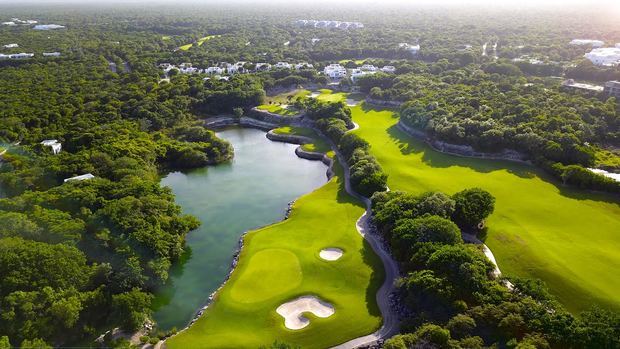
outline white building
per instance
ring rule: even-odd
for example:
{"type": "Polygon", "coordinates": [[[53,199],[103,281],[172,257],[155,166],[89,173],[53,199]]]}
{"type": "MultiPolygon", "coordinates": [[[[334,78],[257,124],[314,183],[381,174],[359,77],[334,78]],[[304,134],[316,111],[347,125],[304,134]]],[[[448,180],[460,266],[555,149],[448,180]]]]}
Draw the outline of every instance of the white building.
{"type": "Polygon", "coordinates": [[[365,64],[360,67],[360,68],[362,71],[375,72],[379,69],[373,65],[369,64],[365,64]]]}
{"type": "Polygon", "coordinates": [[[562,87],[569,88],[575,90],[581,90],[595,93],[599,93],[604,91],[604,87],[602,86],[576,82],[572,79],[568,79],[562,83],[562,87]]]}
{"type": "Polygon", "coordinates": [[[64,182],[65,183],[72,181],[82,181],[92,179],[96,177],[90,173],[88,173],[86,174],[77,176],[65,179],[64,182]]]}
{"type": "Polygon", "coordinates": [[[409,51],[414,55],[415,55],[419,52],[420,48],[420,46],[419,44],[415,45],[413,45],[406,43],[399,43],[399,48],[404,49],[409,51]]]}
{"type": "Polygon", "coordinates": [[[359,22],[355,22],[328,20],[298,20],[293,23],[301,27],[329,28],[348,29],[360,29],[364,27],[363,23],[359,22]]]}
{"type": "Polygon", "coordinates": [[[2,22],[2,25],[12,26],[16,26],[17,24],[15,22],[11,21],[6,21],[8,22],[2,22]]]}
{"type": "Polygon", "coordinates": [[[395,73],[396,69],[394,66],[383,66],[385,67],[381,68],[381,71],[385,73],[395,73]]]}
{"type": "Polygon", "coordinates": [[[25,59],[34,57],[34,54],[32,53],[19,53],[17,54],[13,54],[9,55],[9,58],[14,59],[25,59]]]}
{"type": "Polygon", "coordinates": [[[609,81],[605,83],[604,90],[609,96],[613,96],[617,98],[620,98],[620,81],[609,81]]]}
{"type": "Polygon", "coordinates": [[[48,146],[52,148],[52,151],[54,155],[59,154],[62,148],[62,147],[61,143],[57,140],[55,139],[51,139],[53,140],[45,140],[40,143],[44,146],[48,146]]]}
{"type": "Polygon", "coordinates": [[[366,75],[371,75],[376,73],[376,71],[372,71],[359,69],[353,69],[350,74],[352,82],[356,82],[358,78],[359,78],[366,75]]]}
{"type": "Polygon", "coordinates": [[[0,54],[0,59],[9,59],[10,57],[10,55],[2,54],[0,54]]]}
{"type": "Polygon", "coordinates": [[[66,27],[62,25],[52,24],[48,24],[44,25],[37,25],[32,28],[35,30],[48,30],[61,29],[66,27]]]}
{"type": "Polygon", "coordinates": [[[620,43],[616,43],[615,46],[616,48],[620,48],[620,43]]]}
{"type": "Polygon", "coordinates": [[[224,73],[225,71],[226,70],[222,68],[217,66],[211,66],[213,67],[208,67],[205,71],[206,74],[211,74],[220,75],[224,73]]]}
{"type": "Polygon", "coordinates": [[[256,63],[255,68],[256,71],[267,71],[271,69],[271,65],[269,63],[265,63],[261,62],[262,63],[256,63]]]}
{"type": "Polygon", "coordinates": [[[3,45],[4,48],[17,48],[20,46],[16,43],[13,43],[9,44],[3,45]]]}
{"type": "Polygon", "coordinates": [[[620,48],[612,47],[607,48],[595,48],[590,52],[585,54],[585,57],[593,63],[593,64],[601,66],[615,66],[620,64],[620,48]]]}
{"type": "Polygon", "coordinates": [[[584,45],[591,45],[596,48],[604,46],[604,42],[599,40],[585,39],[574,39],[568,44],[573,45],[581,46],[584,45]]]}
{"type": "Polygon", "coordinates": [[[339,79],[347,76],[347,72],[346,68],[345,68],[339,64],[331,64],[327,66],[326,66],[323,71],[325,75],[333,79],[339,79]]]}
{"type": "Polygon", "coordinates": [[[297,63],[295,66],[295,70],[300,71],[298,70],[307,69],[312,69],[313,67],[313,65],[306,62],[300,62],[302,63],[297,63]]]}
{"type": "Polygon", "coordinates": [[[61,55],[61,53],[59,52],[44,52],[43,55],[45,57],[60,57],[61,55]]]}
{"type": "Polygon", "coordinates": [[[273,66],[277,69],[291,69],[291,64],[286,62],[278,62],[273,66]]]}

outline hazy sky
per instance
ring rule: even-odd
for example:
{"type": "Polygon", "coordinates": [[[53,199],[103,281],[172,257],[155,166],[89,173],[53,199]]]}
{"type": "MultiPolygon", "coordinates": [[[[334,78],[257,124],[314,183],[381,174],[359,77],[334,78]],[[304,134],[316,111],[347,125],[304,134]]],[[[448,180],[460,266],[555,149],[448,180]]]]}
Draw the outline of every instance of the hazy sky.
{"type": "MultiPolygon", "coordinates": [[[[362,3],[383,4],[429,4],[452,5],[470,5],[472,4],[494,6],[509,5],[522,5],[526,4],[531,5],[580,5],[584,6],[619,5],[620,0],[317,0],[312,3],[321,2],[358,4],[362,3]]],[[[101,3],[105,2],[142,3],[169,3],[173,4],[190,3],[215,3],[219,4],[232,3],[263,3],[267,2],[276,3],[280,2],[282,3],[293,4],[298,1],[306,4],[308,0],[205,0],[0,0],[0,3],[6,3],[17,4],[26,2],[31,3],[41,2],[42,3],[65,3],[69,2],[78,3],[101,3]]]]}

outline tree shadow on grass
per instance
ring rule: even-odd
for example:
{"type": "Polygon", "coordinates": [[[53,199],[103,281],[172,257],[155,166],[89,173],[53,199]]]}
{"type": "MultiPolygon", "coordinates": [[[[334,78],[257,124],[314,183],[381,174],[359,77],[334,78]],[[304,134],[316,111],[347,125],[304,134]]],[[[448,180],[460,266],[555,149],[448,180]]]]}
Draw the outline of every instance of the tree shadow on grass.
{"type": "Polygon", "coordinates": [[[480,173],[488,173],[504,170],[511,174],[524,179],[532,179],[537,177],[545,182],[553,185],[557,188],[562,196],[573,199],[580,200],[589,200],[620,204],[620,199],[612,194],[597,192],[566,186],[551,175],[543,170],[532,165],[523,164],[506,160],[500,160],[464,157],[460,156],[442,153],[434,149],[424,141],[414,138],[398,128],[396,124],[387,129],[390,139],[400,148],[402,155],[417,154],[422,154],[422,161],[429,166],[437,168],[447,168],[455,166],[467,168],[480,173]]]}
{"type": "Polygon", "coordinates": [[[385,279],[385,267],[368,242],[364,240],[362,249],[360,250],[365,264],[372,266],[372,271],[368,286],[366,288],[366,303],[370,316],[381,316],[381,312],[377,302],[377,293],[379,290],[385,279]]]}

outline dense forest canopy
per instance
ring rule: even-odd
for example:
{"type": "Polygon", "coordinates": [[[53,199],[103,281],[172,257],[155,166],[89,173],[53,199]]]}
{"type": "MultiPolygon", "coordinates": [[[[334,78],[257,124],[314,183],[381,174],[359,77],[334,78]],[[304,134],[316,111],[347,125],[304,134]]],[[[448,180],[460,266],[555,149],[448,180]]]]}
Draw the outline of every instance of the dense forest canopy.
{"type": "MultiPolygon", "coordinates": [[[[330,81],[320,73],[326,65],[341,61],[349,69],[364,63],[395,66],[395,74],[376,73],[353,82],[348,79],[329,87],[358,91],[374,101],[397,103],[402,122],[436,139],[485,151],[517,150],[570,185],[619,193],[619,184],[585,170],[585,166],[620,170],[620,110],[618,100],[601,95],[595,97],[561,89],[559,75],[596,83],[620,78],[620,67],[597,67],[582,57],[592,47],[568,45],[575,38],[596,38],[611,46],[620,42],[618,20],[594,8],[521,10],[400,6],[395,7],[334,5],[330,10],[302,3],[284,7],[211,4],[207,7],[156,5],[148,8],[125,5],[56,5],[36,6],[4,4],[0,6],[0,23],[15,17],[66,27],[52,30],[35,30],[29,25],[0,25],[1,45],[17,43],[19,47],[1,47],[0,54],[35,53],[32,59],[0,59],[0,153],[8,148],[0,166],[0,344],[35,346],[41,341],[60,346],[90,341],[111,328],[137,329],[148,319],[153,290],[167,280],[169,267],[183,255],[185,236],[201,222],[182,213],[169,189],[159,186],[160,173],[172,169],[189,169],[227,161],[234,155],[231,146],[203,127],[199,119],[209,115],[236,113],[237,117],[263,102],[267,93],[305,85],[324,86],[330,81]],[[201,68],[242,61],[251,72],[255,63],[308,62],[316,69],[284,70],[239,74],[222,81],[203,74],[167,74],[157,65],[189,63],[201,68]],[[312,18],[363,22],[364,29],[350,30],[298,27],[293,21],[312,18]],[[63,145],[59,155],[40,143],[53,138],[63,145]],[[67,178],[92,173],[92,180],[63,182],[67,178]],[[543,65],[513,60],[524,56],[540,59],[543,65]],[[403,44],[421,45],[415,56],[403,44]],[[43,56],[43,52],[60,52],[60,57],[43,56]]],[[[392,340],[391,347],[398,348],[429,341],[440,347],[457,346],[474,348],[493,341],[511,347],[523,343],[542,348],[577,343],[576,347],[617,347],[617,315],[594,311],[576,319],[554,304],[540,284],[513,280],[522,294],[508,294],[498,282],[487,277],[492,267],[478,251],[463,244],[458,232],[472,229],[492,211],[492,198],[476,191],[450,197],[438,192],[415,198],[401,193],[375,197],[375,217],[407,274],[400,285],[412,308],[419,310],[429,302],[441,305],[408,320],[412,334],[392,340]],[[597,332],[591,323],[603,316],[610,325],[597,332]],[[466,277],[450,261],[460,261],[468,266],[466,277]]],[[[305,98],[294,102],[343,153],[355,189],[366,197],[386,189],[387,175],[371,154],[367,141],[346,132],[354,127],[346,103],[325,103],[305,98]]]]}

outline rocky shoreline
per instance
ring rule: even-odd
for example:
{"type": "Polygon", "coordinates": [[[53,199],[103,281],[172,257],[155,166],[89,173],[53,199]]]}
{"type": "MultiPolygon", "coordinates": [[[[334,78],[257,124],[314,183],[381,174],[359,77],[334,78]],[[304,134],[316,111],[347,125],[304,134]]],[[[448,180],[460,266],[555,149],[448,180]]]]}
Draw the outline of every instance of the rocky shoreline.
{"type": "Polygon", "coordinates": [[[423,141],[433,148],[435,150],[439,152],[451,155],[463,157],[478,158],[492,160],[500,160],[511,161],[531,165],[531,163],[527,158],[527,156],[514,150],[506,149],[497,153],[489,153],[476,151],[470,146],[453,144],[429,138],[425,133],[409,126],[400,120],[396,126],[402,131],[415,138],[423,141]]]}

